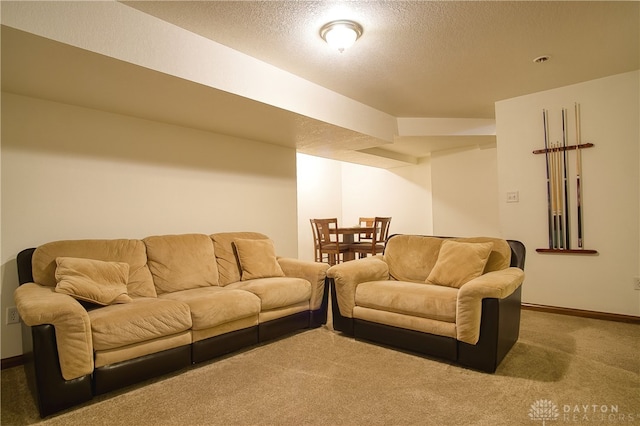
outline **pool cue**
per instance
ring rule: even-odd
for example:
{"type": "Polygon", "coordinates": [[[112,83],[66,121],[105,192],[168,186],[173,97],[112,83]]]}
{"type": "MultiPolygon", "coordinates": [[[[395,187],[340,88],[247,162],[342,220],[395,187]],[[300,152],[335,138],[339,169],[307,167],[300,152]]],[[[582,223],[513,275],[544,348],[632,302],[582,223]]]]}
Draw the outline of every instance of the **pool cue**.
{"type": "Polygon", "coordinates": [[[545,150],[546,170],[547,195],[548,213],[548,228],[549,248],[554,248],[554,238],[553,230],[552,209],[551,187],[550,176],[550,157],[549,153],[548,132],[548,114],[547,110],[543,110],[544,141],[545,150]]]}
{"type": "Polygon", "coordinates": [[[562,110],[563,144],[563,162],[564,206],[563,212],[565,220],[565,236],[564,240],[565,244],[563,248],[570,249],[570,226],[569,203],[569,192],[567,174],[567,168],[568,170],[567,161],[567,111],[564,107],[562,110]]]}
{"type": "Polygon", "coordinates": [[[555,158],[555,164],[556,168],[555,173],[555,182],[556,188],[555,188],[557,215],[557,219],[558,225],[557,230],[558,234],[557,238],[558,240],[557,244],[560,249],[564,248],[563,219],[563,205],[562,196],[561,173],[561,152],[560,143],[556,141],[554,154],[555,158]]]}
{"type": "Polygon", "coordinates": [[[553,249],[559,248],[558,226],[557,193],[557,185],[556,183],[557,177],[555,145],[553,142],[550,146],[551,168],[551,200],[553,223],[553,249]]]}
{"type": "Polygon", "coordinates": [[[576,192],[577,206],[577,220],[578,248],[583,248],[583,231],[582,208],[582,189],[581,180],[582,158],[580,144],[581,146],[581,128],[580,107],[578,103],[575,103],[576,127],[576,182],[577,188],[576,192]]]}

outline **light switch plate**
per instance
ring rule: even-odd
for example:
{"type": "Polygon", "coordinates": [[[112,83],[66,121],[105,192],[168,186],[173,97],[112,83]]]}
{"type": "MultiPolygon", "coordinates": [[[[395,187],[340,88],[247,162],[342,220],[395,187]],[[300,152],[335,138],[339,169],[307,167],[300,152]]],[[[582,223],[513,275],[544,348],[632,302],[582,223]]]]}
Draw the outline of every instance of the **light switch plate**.
{"type": "Polygon", "coordinates": [[[515,203],[519,202],[519,192],[517,191],[513,191],[515,192],[507,192],[507,203],[515,203]]]}

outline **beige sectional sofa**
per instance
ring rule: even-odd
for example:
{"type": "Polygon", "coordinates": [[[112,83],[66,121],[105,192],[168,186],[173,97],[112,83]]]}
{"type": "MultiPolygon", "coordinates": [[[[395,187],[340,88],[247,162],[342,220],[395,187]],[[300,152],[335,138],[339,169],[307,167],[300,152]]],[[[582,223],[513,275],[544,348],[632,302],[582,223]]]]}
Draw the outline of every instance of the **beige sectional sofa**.
{"type": "Polygon", "coordinates": [[[90,399],[96,395],[219,356],[256,343],[266,341],[293,331],[326,323],[328,287],[325,283],[328,265],[276,257],[273,242],[261,233],[234,232],[209,235],[199,234],[153,236],[139,240],[126,239],[58,241],[22,251],[17,257],[20,285],[14,293],[17,308],[23,321],[23,343],[28,375],[42,417],[90,399]]]}
{"type": "Polygon", "coordinates": [[[524,279],[525,249],[521,242],[494,238],[447,238],[413,235],[393,235],[387,240],[384,254],[331,266],[327,273],[332,289],[333,328],[348,335],[447,359],[478,370],[493,372],[519,337],[521,285],[524,279]]]}

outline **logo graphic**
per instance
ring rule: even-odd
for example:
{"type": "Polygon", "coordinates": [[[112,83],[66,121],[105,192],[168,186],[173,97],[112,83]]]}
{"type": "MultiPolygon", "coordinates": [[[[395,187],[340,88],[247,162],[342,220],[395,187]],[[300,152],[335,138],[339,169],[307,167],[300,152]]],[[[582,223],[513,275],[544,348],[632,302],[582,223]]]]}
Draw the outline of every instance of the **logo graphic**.
{"type": "Polygon", "coordinates": [[[551,400],[542,399],[534,402],[531,406],[528,415],[532,421],[542,421],[542,425],[545,426],[545,421],[556,421],[559,416],[559,411],[557,406],[551,400]]]}

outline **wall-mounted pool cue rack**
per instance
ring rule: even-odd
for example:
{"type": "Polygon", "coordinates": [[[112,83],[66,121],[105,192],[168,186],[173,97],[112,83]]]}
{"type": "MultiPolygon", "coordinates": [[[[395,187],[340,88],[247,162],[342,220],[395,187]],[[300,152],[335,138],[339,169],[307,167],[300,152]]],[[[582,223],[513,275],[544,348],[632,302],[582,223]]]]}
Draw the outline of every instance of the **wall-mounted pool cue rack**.
{"type": "Polygon", "coordinates": [[[575,103],[575,145],[568,145],[568,116],[566,108],[562,108],[562,142],[549,143],[549,119],[547,110],[543,110],[544,142],[546,148],[533,151],[533,154],[545,154],[546,165],[548,233],[549,247],[535,249],[540,253],[573,254],[598,254],[597,250],[584,249],[584,230],[582,193],[583,189],[582,180],[582,149],[594,147],[594,143],[581,143],[580,114],[580,105],[575,103]],[[569,151],[575,151],[576,206],[577,228],[577,248],[572,248],[571,225],[572,206],[569,185],[569,151]]]}
{"type": "MultiPolygon", "coordinates": [[[[560,146],[562,147],[556,148],[562,151],[567,151],[586,148],[590,148],[596,146],[592,143],[583,143],[585,144],[576,145],[572,145],[565,147],[560,146]]],[[[545,154],[549,152],[553,151],[553,147],[548,149],[544,149],[534,150],[533,153],[536,154],[545,154]]]]}

